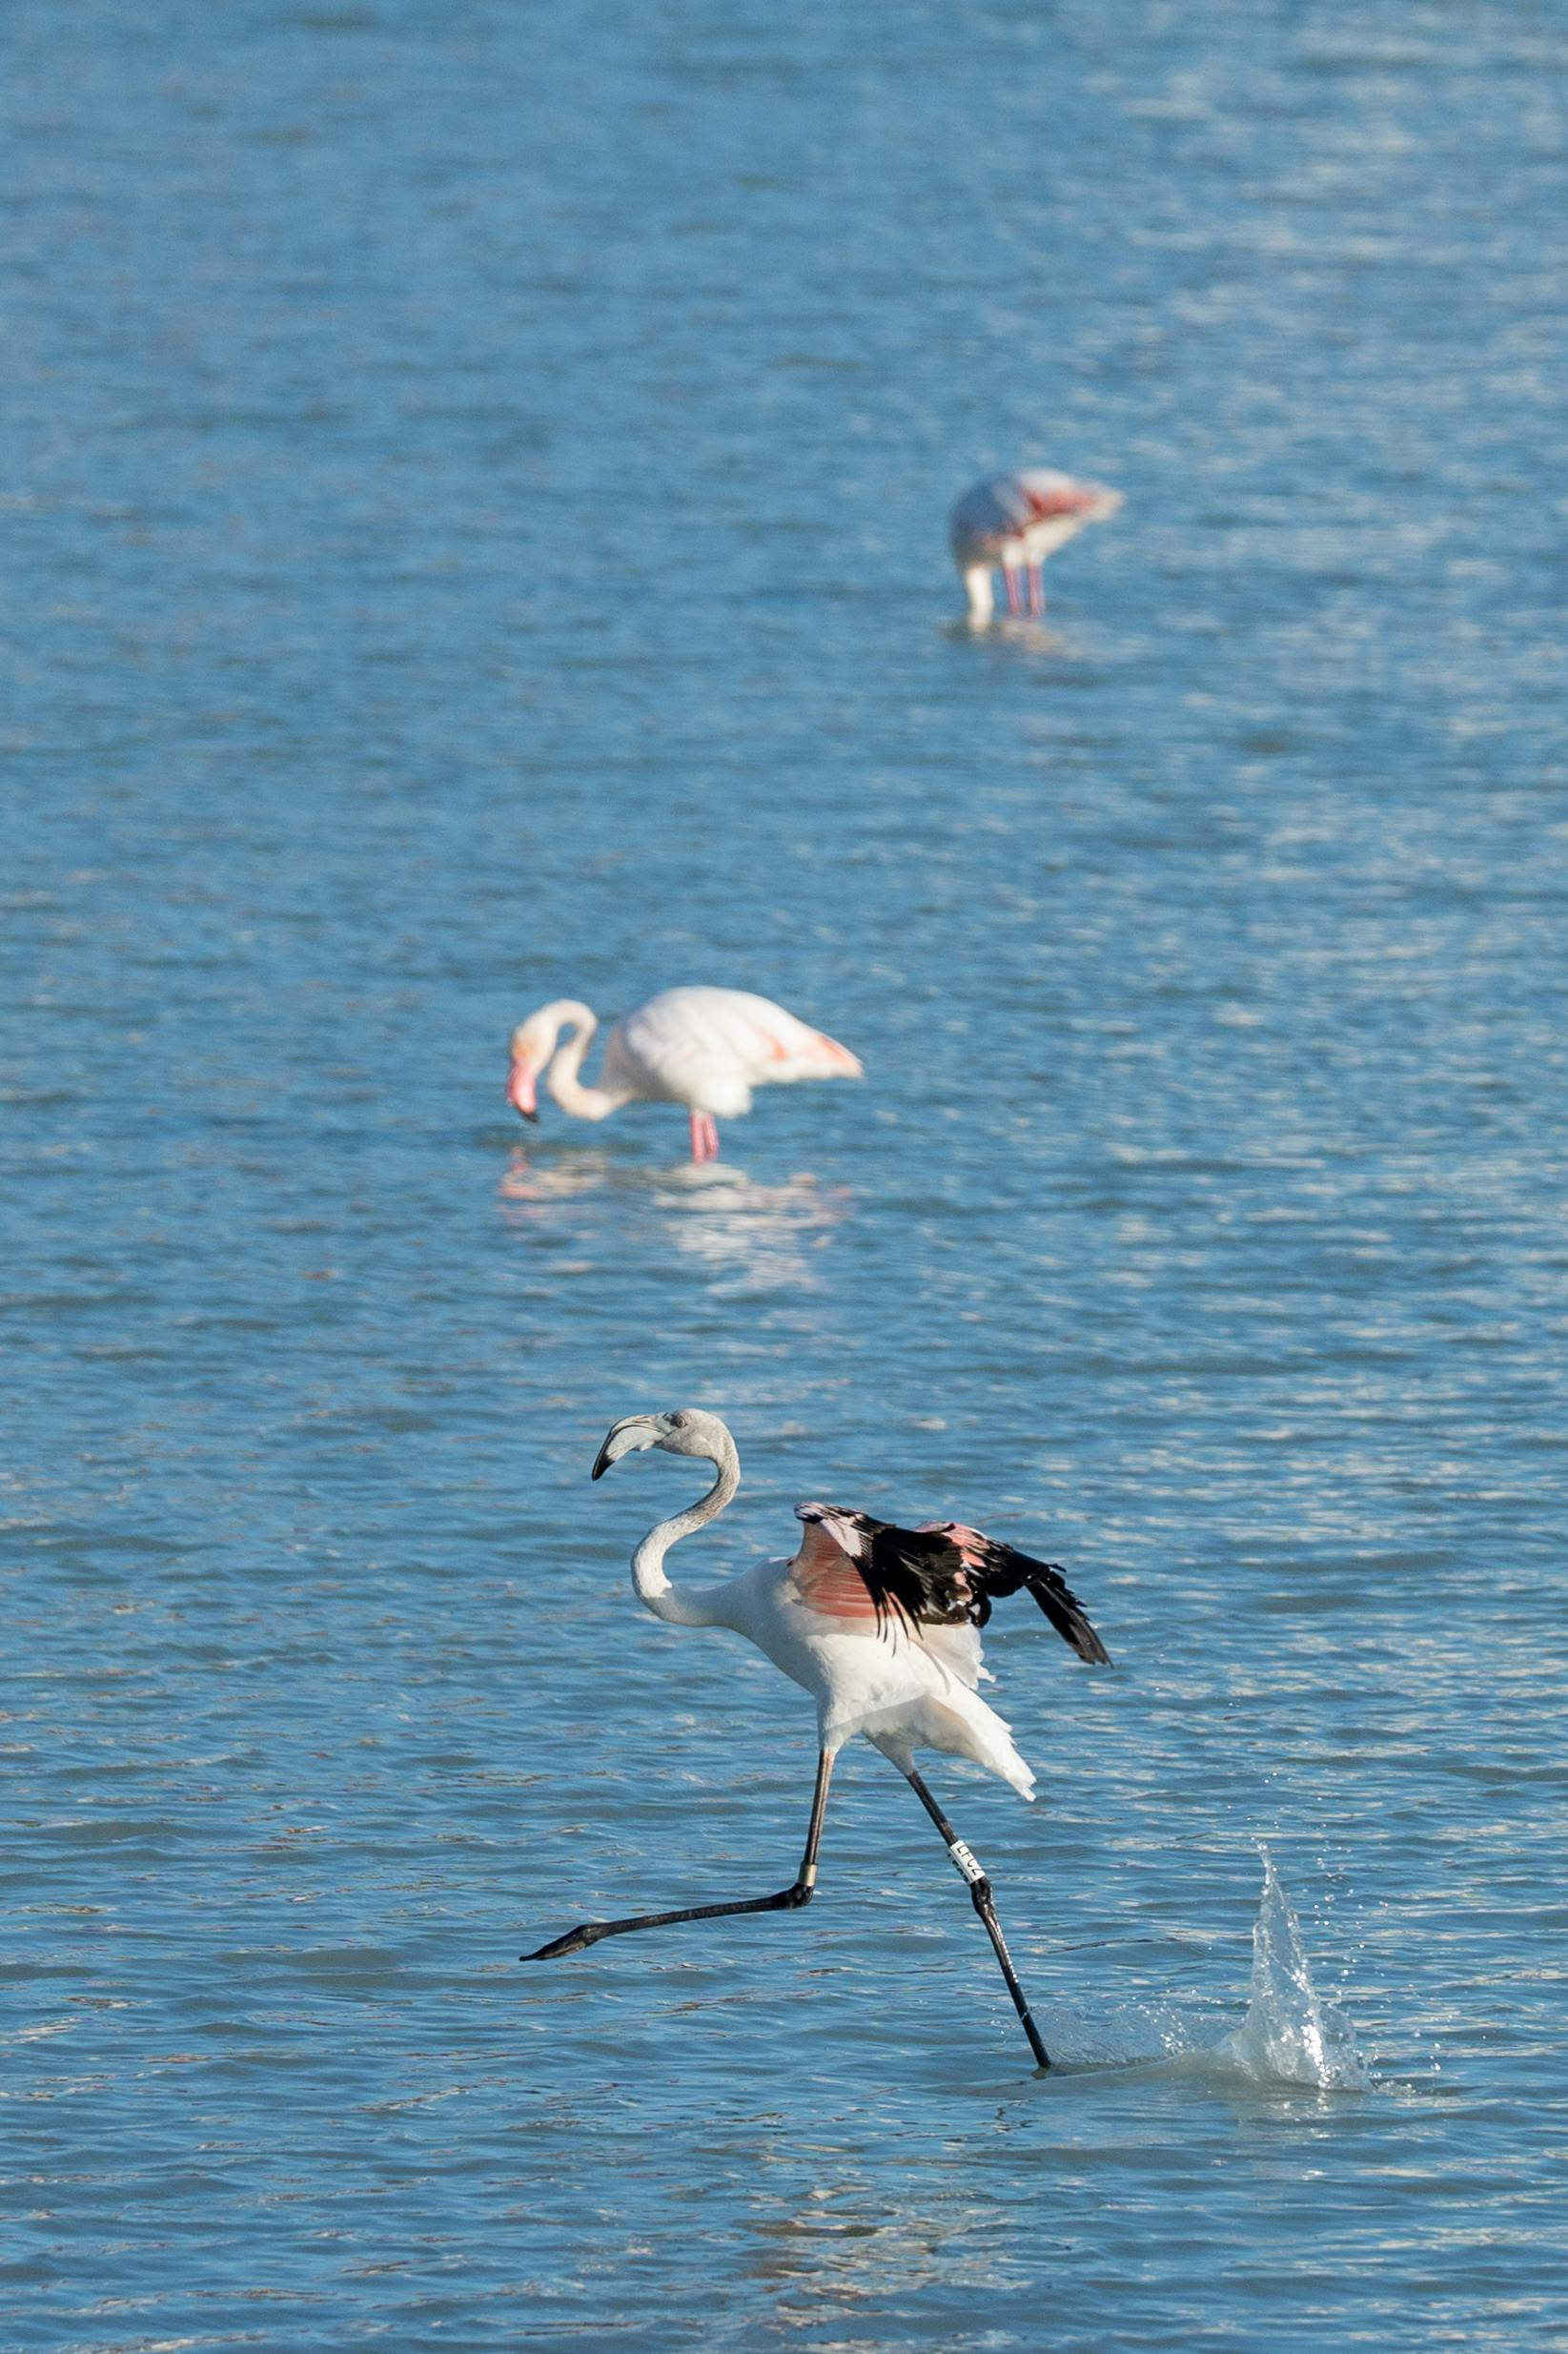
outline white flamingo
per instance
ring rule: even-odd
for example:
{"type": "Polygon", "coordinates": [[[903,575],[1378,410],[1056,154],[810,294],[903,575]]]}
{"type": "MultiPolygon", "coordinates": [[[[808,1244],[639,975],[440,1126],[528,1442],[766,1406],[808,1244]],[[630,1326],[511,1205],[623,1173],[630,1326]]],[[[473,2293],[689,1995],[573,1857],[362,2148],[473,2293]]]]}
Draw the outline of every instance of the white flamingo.
{"type": "Polygon", "coordinates": [[[795,1909],[811,1901],[830,1774],[840,1748],[862,1732],[903,1771],[939,1831],[989,1936],[1037,2064],[1050,2065],[997,1920],[989,1881],[913,1766],[914,1750],[921,1746],[971,1758],[1032,1798],[1034,1776],[1013,1745],[1008,1727],[975,1690],[984,1669],[979,1636],[994,1600],[1027,1588],[1058,1633],[1088,1662],[1108,1664],[1109,1654],[1058,1570],[955,1523],[907,1530],[857,1512],[808,1502],[795,1507],[806,1532],[793,1560],[768,1562],[715,1586],[678,1590],[662,1566],[669,1546],[723,1512],[737,1491],[741,1473],[735,1441],[720,1417],[696,1408],[622,1419],[609,1431],[593,1466],[594,1479],[630,1452],[652,1448],[713,1463],[718,1480],[695,1505],[656,1525],[635,1550],[631,1567],[636,1593],[655,1615],[676,1626],[728,1628],[747,1637],[816,1701],[819,1718],[819,1767],[804,1852],[794,1884],[772,1895],[580,1925],[522,1958],[542,1961],[577,1952],[609,1935],[732,1914],[795,1909]]]}
{"type": "Polygon", "coordinates": [[[692,1160],[702,1163],[719,1156],[718,1116],[734,1117],[749,1113],[755,1087],[807,1079],[863,1076],[862,1065],[850,1051],[760,995],[722,988],[692,986],[663,991],[614,1024],[606,1040],[600,1085],[584,1085],[579,1074],[599,1024],[597,1014],[580,1001],[558,1000],[538,1009],[512,1034],[507,1098],[525,1118],[537,1119],[537,1079],[545,1070],[547,1089],[563,1112],[595,1122],[633,1101],[669,1102],[689,1108],[692,1160]],[[558,1052],[557,1042],[563,1026],[572,1034],[558,1052]]]}
{"type": "Polygon", "coordinates": [[[971,624],[988,624],[995,612],[991,572],[1000,565],[1004,573],[1008,611],[1015,616],[1023,609],[1019,576],[1027,575],[1028,612],[1037,616],[1045,610],[1041,567],[1047,558],[1089,522],[1110,518],[1123,503],[1122,494],[1100,483],[1077,481],[1055,470],[1032,468],[988,478],[975,484],[957,502],[949,521],[949,543],[967,594],[971,624]]]}

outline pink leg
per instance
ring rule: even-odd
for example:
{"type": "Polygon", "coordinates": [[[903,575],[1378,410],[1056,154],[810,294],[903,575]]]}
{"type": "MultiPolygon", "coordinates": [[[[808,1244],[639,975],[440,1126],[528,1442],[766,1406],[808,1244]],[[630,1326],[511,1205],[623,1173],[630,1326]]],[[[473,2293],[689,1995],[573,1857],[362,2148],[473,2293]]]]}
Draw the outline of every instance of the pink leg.
{"type": "Polygon", "coordinates": [[[705,1158],[705,1139],[703,1126],[703,1115],[694,1108],[689,1112],[691,1158],[694,1164],[701,1164],[705,1158]]]}
{"type": "Polygon", "coordinates": [[[1028,608],[1031,615],[1037,617],[1044,613],[1045,604],[1043,589],[1042,565],[1037,561],[1028,566],[1028,608]]]}
{"type": "Polygon", "coordinates": [[[1008,608],[1010,615],[1018,615],[1021,610],[1020,593],[1018,576],[1014,569],[1009,566],[1004,568],[1004,573],[1008,608]]]}
{"type": "Polygon", "coordinates": [[[719,1140],[716,1123],[711,1115],[693,1108],[690,1113],[691,1156],[694,1163],[702,1164],[719,1156],[719,1140]]]}
{"type": "Polygon", "coordinates": [[[703,1114],[706,1148],[705,1158],[716,1159],[720,1157],[720,1140],[716,1120],[711,1115],[703,1114]]]}

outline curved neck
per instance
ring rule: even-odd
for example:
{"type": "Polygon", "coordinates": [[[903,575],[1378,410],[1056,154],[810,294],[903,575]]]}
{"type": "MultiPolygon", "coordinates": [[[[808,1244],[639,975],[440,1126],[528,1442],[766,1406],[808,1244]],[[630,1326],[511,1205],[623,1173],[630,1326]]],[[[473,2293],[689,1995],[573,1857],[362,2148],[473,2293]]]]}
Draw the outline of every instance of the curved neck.
{"type": "Polygon", "coordinates": [[[673,1586],[663,1568],[663,1557],[671,1545],[709,1522],[727,1506],[740,1485],[739,1455],[729,1432],[722,1427],[722,1452],[713,1459],[719,1475],[713,1486],[690,1507],[653,1527],[639,1545],[632,1559],[633,1583],[639,1598],[656,1615],[671,1623],[702,1627],[715,1623],[702,1595],[683,1594],[673,1586]]]}
{"type": "Polygon", "coordinates": [[[960,567],[969,605],[968,618],[973,624],[989,622],[993,617],[995,608],[991,567],[988,563],[960,567]]]}
{"type": "Polygon", "coordinates": [[[598,1018],[588,1006],[567,1000],[557,1009],[560,1023],[572,1031],[565,1044],[555,1051],[546,1075],[546,1088],[559,1106],[570,1116],[590,1120],[602,1119],[627,1098],[608,1089],[580,1084],[579,1074],[598,1028],[598,1018]]]}

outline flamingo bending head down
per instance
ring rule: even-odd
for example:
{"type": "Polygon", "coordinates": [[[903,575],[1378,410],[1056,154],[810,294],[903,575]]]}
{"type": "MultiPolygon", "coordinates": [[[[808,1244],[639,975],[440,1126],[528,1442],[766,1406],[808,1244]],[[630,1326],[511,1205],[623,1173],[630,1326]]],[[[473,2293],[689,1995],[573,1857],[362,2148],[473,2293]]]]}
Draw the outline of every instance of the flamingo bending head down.
{"type": "Polygon", "coordinates": [[[584,1085],[579,1075],[599,1023],[594,1012],[580,1001],[557,1000],[537,1010],[512,1034],[507,1099],[525,1119],[538,1118],[537,1083],[541,1071],[550,1095],[571,1116],[597,1121],[633,1101],[667,1102],[687,1107],[694,1162],[719,1156],[718,1116],[737,1117],[749,1112],[755,1087],[819,1078],[862,1076],[862,1064],[849,1050],[763,996],[732,990],[692,985],[662,992],[615,1023],[607,1036],[599,1085],[584,1085]],[[571,1031],[565,1045],[557,1047],[562,1028],[571,1031]]]}
{"type": "Polygon", "coordinates": [[[1009,614],[1018,615],[1023,608],[1020,576],[1027,577],[1028,610],[1036,617],[1045,610],[1041,566],[1048,557],[1089,523],[1113,515],[1124,502],[1121,493],[1097,482],[1078,481],[1055,470],[1030,468],[988,478],[972,485],[956,503],[949,521],[949,544],[968,598],[968,618],[975,626],[988,623],[994,615],[993,569],[1003,569],[1009,614]]]}

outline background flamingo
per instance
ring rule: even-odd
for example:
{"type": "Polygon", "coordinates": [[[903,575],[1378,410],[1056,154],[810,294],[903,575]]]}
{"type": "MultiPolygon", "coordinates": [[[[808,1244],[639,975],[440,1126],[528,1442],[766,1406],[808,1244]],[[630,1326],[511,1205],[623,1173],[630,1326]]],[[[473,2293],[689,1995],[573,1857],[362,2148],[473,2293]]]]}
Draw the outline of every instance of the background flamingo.
{"type": "Polygon", "coordinates": [[[547,1090],[563,1111],[582,1119],[600,1120],[632,1100],[680,1103],[689,1109],[692,1160],[701,1163],[719,1155],[717,1116],[735,1117],[749,1113],[753,1089],[762,1085],[864,1075],[858,1058],[830,1036],[811,1029],[774,1002],[749,993],[695,985],[663,991],[614,1024],[607,1036],[599,1085],[582,1084],[580,1071],[599,1024],[596,1014],[580,1001],[557,1000],[534,1012],[512,1034],[507,1098],[525,1118],[537,1119],[537,1079],[545,1069],[547,1090]],[[563,1027],[572,1033],[558,1052],[557,1041],[563,1027]]]}
{"type": "Polygon", "coordinates": [[[943,1837],[990,1938],[1022,2025],[1040,2067],[1050,2065],[997,1920],[990,1883],[913,1766],[914,1750],[927,1747],[973,1759],[1032,1798],[1034,1776],[1014,1747],[1007,1725],[977,1694],[983,1668],[979,1634],[995,1600],[1027,1588],[1056,1630],[1086,1661],[1106,1664],[1110,1655],[1058,1570],[955,1523],[908,1531],[859,1512],[811,1503],[795,1507],[806,1532],[793,1560],[768,1562],[715,1586],[684,1591],[675,1588],[662,1566],[669,1545],[712,1520],[733,1499],[741,1479],[738,1453],[727,1425],[712,1413],[686,1409],[623,1419],[610,1429],[592,1469],[595,1480],[627,1453],[651,1448],[709,1461],[719,1471],[715,1484],[699,1502],[651,1529],[631,1561],[635,1590],[654,1615],[680,1626],[724,1627],[744,1635],[817,1701],[820,1759],[802,1868],[791,1886],[771,1895],[580,1925],[522,1959],[563,1957],[608,1936],[700,1919],[804,1906],[812,1896],[830,1775],[839,1749],[860,1731],[903,1771],[943,1837]]]}
{"type": "Polygon", "coordinates": [[[1123,503],[1122,494],[1100,483],[1079,481],[1058,471],[1033,468],[985,479],[967,491],[954,507],[949,522],[949,543],[968,598],[970,622],[987,624],[995,613],[991,573],[997,565],[1003,569],[1009,614],[1021,612],[1021,576],[1027,575],[1028,611],[1036,616],[1044,611],[1043,561],[1089,522],[1110,517],[1123,503]]]}

